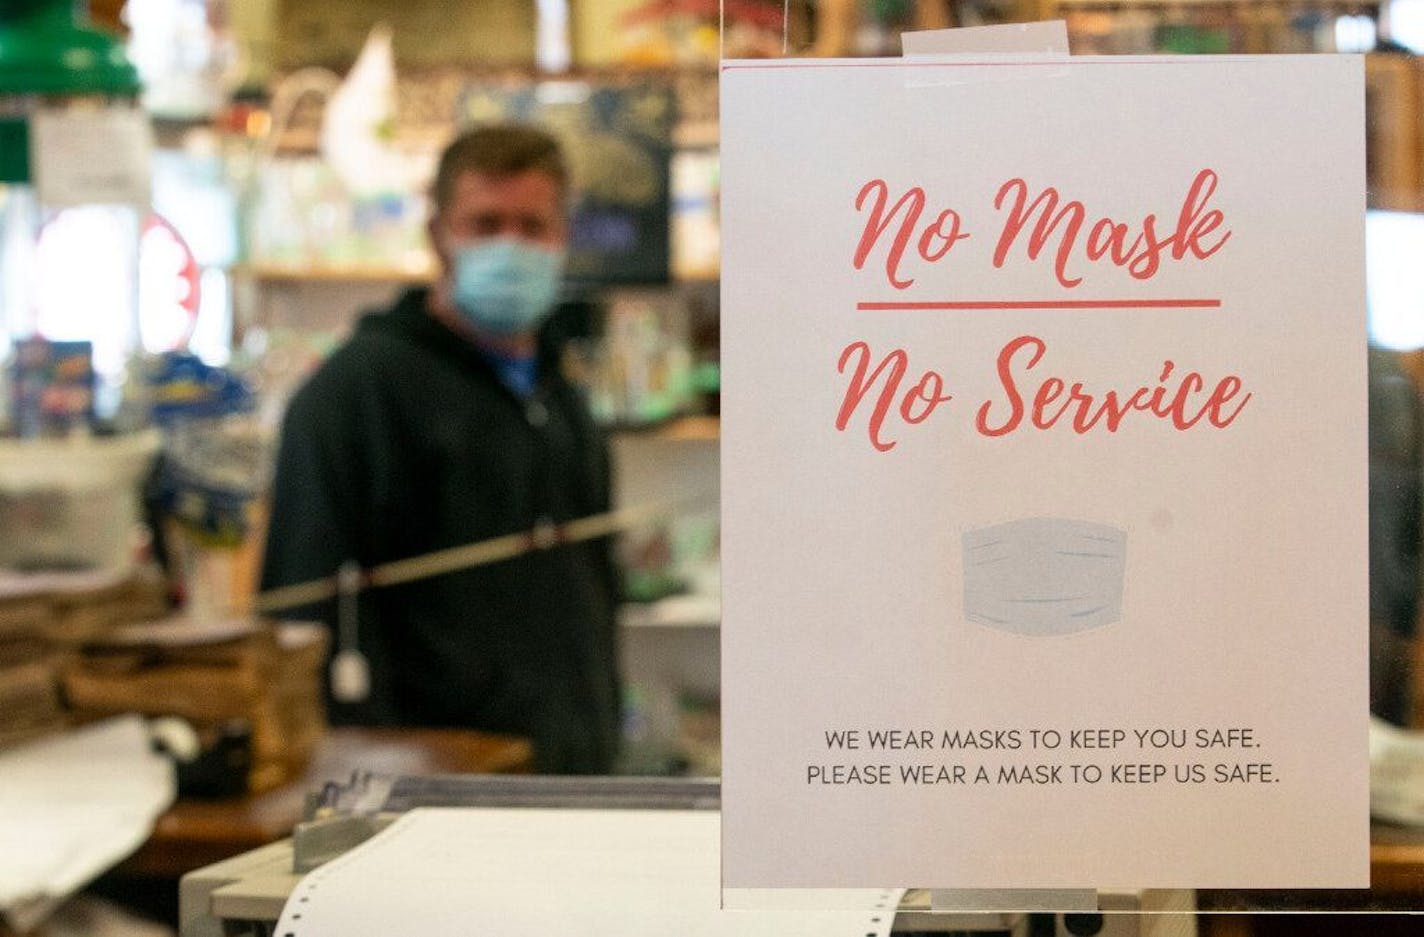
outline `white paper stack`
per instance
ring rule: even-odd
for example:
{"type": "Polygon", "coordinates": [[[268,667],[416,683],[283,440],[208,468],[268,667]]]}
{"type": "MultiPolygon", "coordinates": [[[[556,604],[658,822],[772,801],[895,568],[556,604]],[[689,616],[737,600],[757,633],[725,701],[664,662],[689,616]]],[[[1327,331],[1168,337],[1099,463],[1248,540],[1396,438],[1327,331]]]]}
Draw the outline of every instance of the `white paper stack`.
{"type": "Polygon", "coordinates": [[[142,719],[128,715],[0,754],[0,841],[6,844],[0,851],[0,913],[17,931],[27,931],[50,913],[61,900],[134,851],[149,835],[156,817],[174,801],[176,789],[172,764],[153,751],[142,719]]]}

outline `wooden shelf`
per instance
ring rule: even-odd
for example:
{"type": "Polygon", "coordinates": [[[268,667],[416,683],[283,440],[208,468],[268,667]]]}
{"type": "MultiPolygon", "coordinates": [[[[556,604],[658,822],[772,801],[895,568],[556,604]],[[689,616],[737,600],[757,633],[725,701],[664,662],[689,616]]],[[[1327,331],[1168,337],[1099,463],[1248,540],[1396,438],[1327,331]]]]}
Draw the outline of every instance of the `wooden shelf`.
{"type": "Polygon", "coordinates": [[[713,416],[690,416],[677,419],[659,430],[658,435],[662,438],[683,441],[716,441],[720,439],[720,418],[713,416]]]}
{"type": "Polygon", "coordinates": [[[680,629],[719,628],[721,616],[720,596],[692,593],[673,596],[650,603],[626,603],[619,610],[619,623],[626,628],[661,628],[680,629]]]}
{"type": "Polygon", "coordinates": [[[435,279],[434,267],[415,268],[362,265],[291,265],[260,263],[234,266],[230,271],[233,277],[269,283],[426,283],[435,279]]]}
{"type": "Polygon", "coordinates": [[[677,418],[665,423],[645,428],[619,428],[615,432],[619,438],[631,440],[644,439],[668,441],[714,442],[720,440],[720,418],[716,416],[687,416],[677,418]]]}
{"type": "MultiPolygon", "coordinates": [[[[292,282],[368,283],[372,282],[429,283],[435,278],[437,271],[435,267],[413,268],[354,264],[350,265],[323,264],[309,265],[270,263],[237,264],[228,270],[233,277],[269,283],[292,282]]],[[[719,274],[713,271],[698,273],[674,277],[670,282],[675,285],[708,285],[720,282],[719,274]]]]}

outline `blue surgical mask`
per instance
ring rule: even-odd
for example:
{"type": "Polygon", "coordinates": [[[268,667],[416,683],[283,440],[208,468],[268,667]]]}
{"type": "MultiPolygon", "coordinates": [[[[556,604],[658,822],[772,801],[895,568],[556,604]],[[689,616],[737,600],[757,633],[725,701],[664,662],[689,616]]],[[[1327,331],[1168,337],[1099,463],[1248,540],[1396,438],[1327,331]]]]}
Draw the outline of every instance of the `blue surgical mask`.
{"type": "Polygon", "coordinates": [[[512,335],[536,330],[552,311],[559,289],[565,254],[562,249],[533,244],[513,238],[500,238],[458,247],[453,254],[453,298],[456,306],[469,323],[479,329],[500,335],[512,335]]]}

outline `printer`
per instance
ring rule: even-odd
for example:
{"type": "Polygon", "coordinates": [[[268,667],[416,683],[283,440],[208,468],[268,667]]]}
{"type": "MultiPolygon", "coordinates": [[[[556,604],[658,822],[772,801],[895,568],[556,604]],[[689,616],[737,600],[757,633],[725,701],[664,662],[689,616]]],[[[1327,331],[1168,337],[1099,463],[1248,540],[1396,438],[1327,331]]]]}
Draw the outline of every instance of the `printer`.
{"type": "MultiPolygon", "coordinates": [[[[720,784],[718,779],[477,775],[446,775],[395,778],[363,774],[308,795],[304,819],[290,838],[184,875],[180,887],[180,937],[273,937],[279,918],[302,877],[373,837],[411,810],[425,808],[714,811],[720,808],[720,784]]],[[[1192,937],[1197,933],[1191,891],[1080,892],[1076,891],[958,891],[907,889],[895,909],[890,934],[959,934],[1051,937],[1192,937]]],[[[550,918],[551,931],[558,932],[558,920],[550,918]]]]}

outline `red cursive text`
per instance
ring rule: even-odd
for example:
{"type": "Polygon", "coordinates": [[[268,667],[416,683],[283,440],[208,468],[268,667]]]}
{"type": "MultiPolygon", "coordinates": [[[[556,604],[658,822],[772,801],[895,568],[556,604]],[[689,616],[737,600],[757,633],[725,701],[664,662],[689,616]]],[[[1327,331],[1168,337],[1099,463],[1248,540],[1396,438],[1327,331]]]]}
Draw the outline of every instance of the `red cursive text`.
{"type": "MultiPolygon", "coordinates": [[[[1147,214],[1135,239],[1129,225],[1104,216],[1091,225],[1081,250],[1089,261],[1096,262],[1106,258],[1115,266],[1126,267],[1131,276],[1140,280],[1149,279],[1157,273],[1164,253],[1178,261],[1190,254],[1200,260],[1216,254],[1232,235],[1227,230],[1208,245],[1202,242],[1224,222],[1222,211],[1206,207],[1218,185],[1218,176],[1212,169],[1203,169],[1196,175],[1179,212],[1174,230],[1163,238],[1155,214],[1147,214]]],[[[1059,207],[1059,190],[1049,186],[1029,203],[1029,186],[1022,178],[1015,178],[1002,185],[995,199],[995,208],[1003,210],[1008,202],[1012,202],[992,260],[996,268],[1002,268],[1024,229],[1034,223],[1025,248],[1028,258],[1035,261],[1056,237],[1054,265],[1058,282],[1069,289],[1079,284],[1083,277],[1070,275],[1068,268],[1087,221],[1087,210],[1081,201],[1071,200],[1059,207]]]]}
{"type": "Polygon", "coordinates": [[[997,372],[1004,394],[1007,413],[995,421],[998,410],[993,401],[986,401],[977,412],[976,428],[983,436],[998,437],[1014,432],[1028,415],[1031,427],[1046,431],[1064,419],[1075,433],[1085,434],[1100,426],[1113,434],[1130,413],[1143,413],[1168,421],[1179,431],[1189,430],[1204,419],[1214,427],[1225,428],[1235,421],[1252,397],[1250,392],[1238,397],[1244,387],[1240,378],[1231,374],[1219,380],[1203,400],[1205,381],[1199,373],[1191,370],[1169,387],[1176,365],[1165,360],[1155,386],[1140,386],[1125,395],[1116,390],[1106,390],[1098,399],[1079,382],[1069,383],[1058,377],[1046,377],[1027,401],[1019,386],[1029,372],[1038,366],[1046,351],[1046,343],[1037,337],[1025,334],[1004,345],[997,359],[997,372]],[[1236,400],[1234,408],[1226,406],[1236,400]]]}
{"type": "MultiPolygon", "coordinates": [[[[860,403],[876,382],[884,378],[866,429],[872,444],[879,451],[888,451],[896,445],[896,441],[883,439],[881,435],[882,426],[908,367],[908,354],[902,349],[896,349],[884,358],[867,377],[871,353],[867,343],[859,341],[846,346],[839,359],[837,371],[844,374],[851,359],[856,358],[855,371],[846,389],[836,422],[836,428],[843,432],[860,403]]],[[[922,423],[939,405],[952,399],[952,395],[943,393],[943,377],[934,370],[925,371],[916,384],[901,397],[899,412],[901,419],[911,425],[922,423]]]]}
{"type": "MultiPolygon", "coordinates": [[[[909,189],[886,215],[885,208],[890,193],[885,180],[876,179],[864,184],[855,201],[857,210],[863,210],[868,196],[873,195],[875,199],[854,256],[854,267],[861,270],[869,254],[898,215],[902,217],[886,256],[885,267],[887,279],[896,289],[905,289],[914,283],[913,278],[900,278],[898,272],[901,259],[924,209],[926,198],[924,190],[918,187],[909,189]]],[[[921,230],[917,245],[919,255],[928,262],[938,262],[959,241],[970,236],[962,232],[960,215],[952,209],[944,209],[937,216],[934,222],[921,230]]]]}

